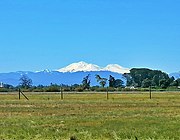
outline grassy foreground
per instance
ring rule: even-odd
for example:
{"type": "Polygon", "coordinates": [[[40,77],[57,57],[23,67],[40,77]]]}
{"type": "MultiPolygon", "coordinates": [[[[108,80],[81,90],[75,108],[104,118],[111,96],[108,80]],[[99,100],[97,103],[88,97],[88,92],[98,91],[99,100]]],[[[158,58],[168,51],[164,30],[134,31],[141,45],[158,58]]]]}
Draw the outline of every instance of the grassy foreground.
{"type": "Polygon", "coordinates": [[[18,140],[22,139],[45,140],[68,140],[71,138],[77,140],[113,140],[130,139],[134,140],[136,139],[141,140],[145,139],[149,140],[154,139],[165,140],[172,139],[176,140],[180,139],[180,92],[166,92],[162,93],[153,93],[153,97],[150,101],[148,93],[118,94],[112,94],[109,96],[109,100],[106,100],[106,94],[83,94],[64,94],[65,99],[60,101],[60,95],[55,93],[44,94],[30,93],[24,93],[31,99],[28,101],[23,98],[19,101],[17,93],[5,94],[0,94],[0,139],[9,140],[14,139],[18,140]]]}

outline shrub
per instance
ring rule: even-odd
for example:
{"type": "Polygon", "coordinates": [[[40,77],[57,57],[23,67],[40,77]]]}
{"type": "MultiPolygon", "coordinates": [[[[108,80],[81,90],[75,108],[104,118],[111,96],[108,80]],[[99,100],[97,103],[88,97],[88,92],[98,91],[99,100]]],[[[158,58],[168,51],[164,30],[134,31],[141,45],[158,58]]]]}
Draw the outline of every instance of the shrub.
{"type": "Polygon", "coordinates": [[[46,92],[59,92],[60,91],[60,87],[57,85],[53,85],[52,83],[52,85],[46,88],[46,92]]]}
{"type": "Polygon", "coordinates": [[[8,92],[8,89],[4,88],[0,88],[0,92],[8,92]]]}
{"type": "Polygon", "coordinates": [[[78,87],[74,89],[76,90],[74,91],[79,92],[83,92],[85,90],[81,87],[78,87]]]}
{"type": "Polygon", "coordinates": [[[107,90],[107,88],[106,88],[101,87],[95,90],[98,92],[106,92],[107,90]]]}

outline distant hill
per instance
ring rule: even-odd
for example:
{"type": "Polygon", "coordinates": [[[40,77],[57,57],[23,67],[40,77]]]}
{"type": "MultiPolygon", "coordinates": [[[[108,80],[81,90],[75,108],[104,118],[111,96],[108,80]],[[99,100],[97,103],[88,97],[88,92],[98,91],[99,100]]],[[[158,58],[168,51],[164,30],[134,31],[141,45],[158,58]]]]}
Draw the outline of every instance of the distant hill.
{"type": "Polygon", "coordinates": [[[64,84],[68,85],[77,84],[81,84],[83,78],[89,74],[90,74],[91,84],[91,86],[99,85],[96,80],[95,77],[96,74],[100,75],[102,77],[109,78],[109,75],[111,75],[117,79],[120,79],[126,82],[126,80],[122,75],[122,74],[112,72],[108,71],[98,71],[84,72],[82,71],[70,73],[70,72],[64,72],[53,71],[49,72],[45,71],[37,72],[25,72],[21,71],[21,72],[1,73],[0,74],[0,82],[1,82],[15,86],[17,86],[18,85],[20,81],[19,80],[22,75],[26,75],[33,80],[33,85],[50,85],[51,83],[56,84],[64,84]]]}
{"type": "Polygon", "coordinates": [[[122,73],[127,72],[129,72],[129,69],[125,68],[122,67],[116,64],[111,64],[104,68],[102,68],[96,65],[90,64],[84,62],[80,62],[78,63],[74,63],[64,68],[54,71],[46,70],[35,72],[26,71],[22,71],[6,73],[0,73],[0,82],[1,82],[15,86],[19,85],[19,80],[22,75],[26,75],[33,80],[33,85],[44,85],[44,86],[52,84],[50,83],[57,84],[63,84],[70,85],[77,84],[81,84],[83,78],[89,74],[90,74],[91,84],[91,86],[95,86],[100,84],[98,83],[97,82],[95,76],[97,74],[104,78],[105,78],[109,79],[109,75],[111,75],[117,79],[120,79],[124,81],[124,83],[126,83],[126,79],[122,76],[122,73]]]}
{"type": "MultiPolygon", "coordinates": [[[[84,77],[90,74],[91,86],[95,86],[100,84],[96,81],[95,75],[97,74],[101,76],[103,78],[107,78],[108,80],[110,75],[111,75],[117,79],[121,79],[126,85],[126,78],[122,76],[125,73],[129,73],[130,69],[122,67],[122,66],[115,64],[110,64],[105,67],[104,68],[97,65],[87,63],[82,61],[77,63],[73,63],[63,68],[58,69],[53,71],[49,70],[37,71],[38,72],[23,71],[4,73],[0,73],[0,83],[1,83],[7,84],[15,86],[19,85],[20,81],[19,80],[22,76],[23,75],[27,75],[33,81],[33,85],[37,86],[38,85],[42,85],[47,86],[51,84],[56,84],[60,85],[61,84],[70,85],[77,84],[81,84],[84,77]]],[[[176,79],[180,78],[180,72],[176,72],[178,73],[173,73],[169,74],[169,77],[173,77],[172,76],[176,79]]]]}

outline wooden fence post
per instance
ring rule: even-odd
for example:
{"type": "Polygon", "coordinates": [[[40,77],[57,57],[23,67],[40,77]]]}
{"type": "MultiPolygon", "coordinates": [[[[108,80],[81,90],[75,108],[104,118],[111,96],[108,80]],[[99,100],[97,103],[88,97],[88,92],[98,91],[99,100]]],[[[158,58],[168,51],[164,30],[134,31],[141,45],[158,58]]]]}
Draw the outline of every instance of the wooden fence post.
{"type": "Polygon", "coordinates": [[[149,88],[150,92],[150,99],[152,99],[152,89],[151,84],[149,88]]]}
{"type": "Polygon", "coordinates": [[[20,94],[21,94],[28,100],[30,99],[19,89],[19,101],[20,99],[20,94]]]}
{"type": "Polygon", "coordinates": [[[62,84],[60,89],[61,95],[61,100],[63,100],[64,96],[63,98],[63,93],[62,84]]]}
{"type": "Polygon", "coordinates": [[[18,90],[19,94],[18,92],[19,98],[20,101],[20,89],[18,90]]]}
{"type": "Polygon", "coordinates": [[[109,99],[109,95],[108,88],[107,86],[107,95],[106,93],[107,101],[109,99]]]}

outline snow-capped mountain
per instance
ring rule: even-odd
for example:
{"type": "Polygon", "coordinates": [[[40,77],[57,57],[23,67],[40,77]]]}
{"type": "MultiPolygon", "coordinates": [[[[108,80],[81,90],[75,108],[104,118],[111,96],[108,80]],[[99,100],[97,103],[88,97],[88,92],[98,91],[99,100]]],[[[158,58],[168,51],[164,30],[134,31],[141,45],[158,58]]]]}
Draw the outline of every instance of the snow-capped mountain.
{"type": "Polygon", "coordinates": [[[101,68],[98,66],[93,64],[89,64],[85,62],[81,61],[82,62],[74,63],[73,63],[69,65],[66,67],[62,68],[58,70],[57,71],[65,73],[66,72],[72,72],[85,71],[83,72],[92,71],[100,71],[101,68]]]}
{"type": "Polygon", "coordinates": [[[36,73],[44,72],[45,73],[51,73],[52,71],[48,69],[44,69],[46,70],[36,71],[36,73]]]}
{"type": "Polygon", "coordinates": [[[15,86],[19,85],[20,81],[19,80],[22,76],[23,75],[27,75],[31,80],[32,78],[33,85],[39,86],[37,85],[42,85],[47,86],[45,85],[50,85],[51,83],[60,85],[61,84],[70,85],[77,84],[81,84],[84,77],[90,74],[91,86],[95,86],[100,84],[97,82],[96,75],[100,75],[101,77],[106,78],[108,79],[110,75],[111,75],[117,79],[120,79],[124,81],[124,83],[126,83],[126,79],[124,78],[122,74],[112,72],[108,71],[90,71],[86,72],[82,71],[76,72],[69,73],[71,72],[64,72],[53,71],[49,72],[45,71],[40,71],[42,72],[16,72],[4,73],[0,73],[0,83],[9,84],[15,86]]]}
{"type": "Polygon", "coordinates": [[[94,64],[89,64],[85,62],[81,62],[83,61],[80,62],[71,64],[66,67],[62,68],[56,71],[61,72],[75,72],[82,71],[86,72],[91,71],[107,71],[114,72],[122,74],[125,73],[129,73],[129,70],[131,69],[125,68],[124,68],[116,64],[110,64],[108,65],[104,68],[94,64]]]}
{"type": "Polygon", "coordinates": [[[111,64],[109,65],[108,65],[104,68],[102,69],[105,71],[109,71],[118,73],[122,74],[131,72],[129,71],[131,70],[127,68],[123,68],[122,66],[115,64],[111,64]]]}
{"type": "Polygon", "coordinates": [[[51,71],[47,69],[46,69],[42,71],[31,72],[29,71],[22,71],[6,73],[0,73],[0,82],[2,83],[9,84],[15,86],[17,86],[18,85],[20,81],[18,80],[23,76],[21,75],[26,75],[33,80],[33,85],[50,85],[51,83],[62,84],[70,85],[77,84],[81,84],[84,77],[90,74],[91,84],[93,86],[99,85],[96,78],[95,78],[97,74],[104,78],[106,78],[108,79],[110,75],[111,75],[117,79],[120,79],[124,81],[125,84],[126,82],[126,80],[122,74],[125,73],[129,72],[129,69],[125,68],[122,67],[116,64],[112,64],[107,66],[108,67],[103,68],[93,64],[89,64],[84,62],[80,62],[78,63],[74,63],[66,67],[55,71],[51,71]]]}

